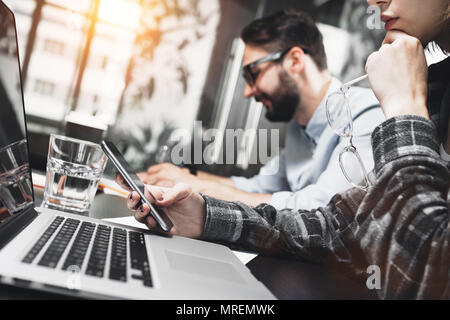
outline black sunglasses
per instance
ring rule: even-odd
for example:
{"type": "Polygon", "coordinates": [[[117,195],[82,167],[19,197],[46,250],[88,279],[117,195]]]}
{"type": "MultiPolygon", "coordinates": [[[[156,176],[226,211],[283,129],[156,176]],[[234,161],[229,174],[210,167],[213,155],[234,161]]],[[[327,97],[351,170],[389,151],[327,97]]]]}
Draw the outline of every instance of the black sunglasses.
{"type": "MultiPolygon", "coordinates": [[[[263,63],[273,61],[279,61],[294,47],[292,47],[272,53],[256,61],[246,65],[243,68],[243,76],[246,82],[251,86],[253,86],[256,82],[257,77],[259,72],[254,72],[252,71],[254,67],[263,63]]],[[[304,52],[307,53],[307,50],[303,49],[304,52]]]]}

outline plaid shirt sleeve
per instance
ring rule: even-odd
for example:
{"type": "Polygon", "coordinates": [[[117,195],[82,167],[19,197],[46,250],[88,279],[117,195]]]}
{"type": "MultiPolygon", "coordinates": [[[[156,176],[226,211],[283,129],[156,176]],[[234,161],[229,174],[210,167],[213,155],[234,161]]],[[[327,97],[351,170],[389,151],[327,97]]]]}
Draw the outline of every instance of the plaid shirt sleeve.
{"type": "Polygon", "coordinates": [[[351,257],[342,240],[344,238],[341,234],[346,232],[348,226],[354,219],[354,213],[364,192],[359,192],[359,201],[354,194],[351,201],[345,200],[345,195],[336,195],[327,207],[317,209],[312,211],[304,210],[294,211],[290,209],[278,210],[267,204],[262,204],[254,209],[240,202],[233,203],[214,199],[207,196],[203,196],[206,201],[206,217],[203,237],[205,240],[229,243],[243,248],[277,256],[287,256],[318,263],[324,262],[330,255],[341,262],[349,262],[351,257]]]}
{"type": "Polygon", "coordinates": [[[417,116],[403,116],[391,119],[379,126],[373,133],[373,147],[376,166],[377,182],[373,189],[364,197],[357,214],[355,233],[360,247],[365,254],[368,265],[376,265],[381,268],[382,284],[379,294],[383,298],[391,299],[396,298],[419,299],[440,298],[449,299],[450,243],[449,195],[450,181],[449,164],[440,159],[438,132],[433,122],[417,116]]]}

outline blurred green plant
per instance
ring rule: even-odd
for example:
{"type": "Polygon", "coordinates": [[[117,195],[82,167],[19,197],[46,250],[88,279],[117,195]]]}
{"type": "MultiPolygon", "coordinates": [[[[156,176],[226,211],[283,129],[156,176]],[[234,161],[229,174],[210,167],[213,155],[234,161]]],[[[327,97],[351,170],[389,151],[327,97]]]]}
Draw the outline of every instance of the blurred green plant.
{"type": "Polygon", "coordinates": [[[140,129],[138,135],[133,135],[128,132],[125,132],[119,129],[109,131],[108,135],[108,139],[116,142],[118,148],[123,154],[132,167],[138,171],[145,171],[151,165],[157,163],[157,156],[159,147],[166,145],[170,148],[177,142],[175,141],[170,141],[170,137],[176,128],[172,124],[165,122],[162,130],[157,137],[150,127],[140,129]]]}
{"type": "Polygon", "coordinates": [[[152,98],[155,88],[157,79],[151,75],[144,85],[138,85],[134,84],[138,74],[149,61],[153,61],[156,49],[162,44],[170,44],[179,54],[179,58],[172,61],[178,74],[177,78],[183,89],[183,94],[186,95],[189,89],[188,82],[190,74],[189,68],[181,57],[184,50],[194,43],[204,38],[205,34],[202,30],[208,23],[213,13],[204,14],[200,9],[200,0],[189,0],[185,1],[173,0],[140,0],[140,4],[142,8],[140,30],[135,40],[134,47],[134,51],[127,68],[125,79],[125,85],[123,89],[119,106],[119,117],[125,108],[142,109],[144,101],[152,98]],[[170,35],[181,30],[186,30],[188,29],[193,31],[186,35],[175,41],[170,35]],[[177,20],[176,27],[167,27],[169,21],[177,20]],[[132,92],[131,97],[127,99],[128,92],[132,92]]]}

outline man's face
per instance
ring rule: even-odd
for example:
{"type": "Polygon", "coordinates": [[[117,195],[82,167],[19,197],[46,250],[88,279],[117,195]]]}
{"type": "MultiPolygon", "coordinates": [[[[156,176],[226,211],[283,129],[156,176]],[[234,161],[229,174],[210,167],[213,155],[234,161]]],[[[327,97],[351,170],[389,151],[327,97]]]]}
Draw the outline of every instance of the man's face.
{"type": "MultiPolygon", "coordinates": [[[[278,122],[287,122],[292,119],[300,102],[300,94],[297,84],[293,78],[283,69],[281,61],[277,62],[271,61],[256,65],[251,72],[255,75],[255,81],[253,85],[246,83],[244,91],[244,96],[248,98],[254,97],[256,101],[261,102],[267,110],[266,117],[269,121],[278,122]]],[[[244,53],[243,64],[244,66],[263,58],[272,53],[258,47],[250,46],[246,46],[244,53]]]]}

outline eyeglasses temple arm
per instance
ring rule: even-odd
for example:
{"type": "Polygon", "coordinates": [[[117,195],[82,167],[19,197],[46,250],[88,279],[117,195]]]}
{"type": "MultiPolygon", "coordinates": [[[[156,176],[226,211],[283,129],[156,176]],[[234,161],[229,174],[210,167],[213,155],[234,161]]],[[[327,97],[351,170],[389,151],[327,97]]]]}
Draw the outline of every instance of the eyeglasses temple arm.
{"type": "Polygon", "coordinates": [[[350,81],[344,84],[343,86],[347,87],[347,88],[351,86],[356,83],[360,82],[368,78],[368,75],[367,74],[365,75],[350,81]]]}

